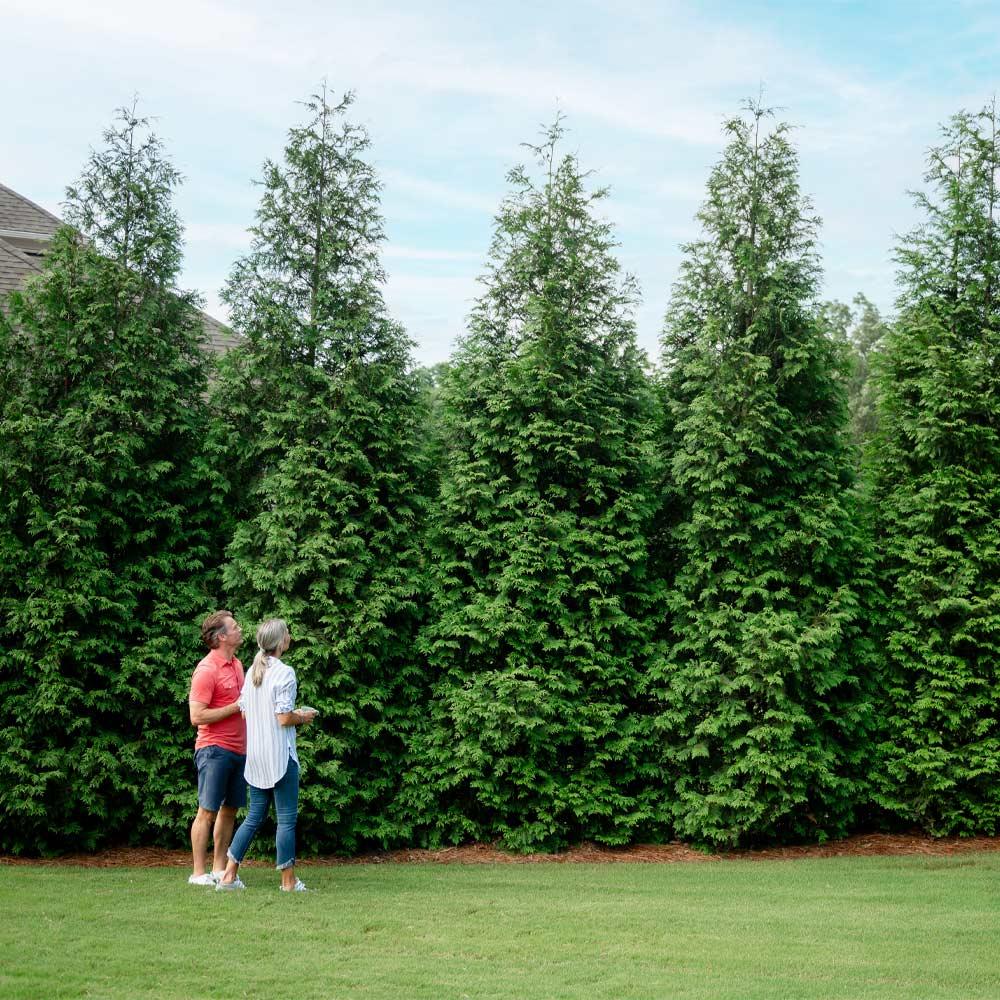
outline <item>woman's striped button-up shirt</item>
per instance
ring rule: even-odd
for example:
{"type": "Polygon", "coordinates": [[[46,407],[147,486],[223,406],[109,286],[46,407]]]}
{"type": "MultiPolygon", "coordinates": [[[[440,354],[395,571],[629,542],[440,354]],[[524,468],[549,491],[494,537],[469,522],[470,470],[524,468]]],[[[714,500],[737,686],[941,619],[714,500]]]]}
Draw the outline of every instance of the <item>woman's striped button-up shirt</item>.
{"type": "Polygon", "coordinates": [[[246,720],[247,740],[247,756],[245,768],[245,778],[250,785],[262,789],[272,788],[286,773],[289,757],[298,763],[296,748],[296,726],[281,726],[276,714],[293,711],[297,694],[297,682],[293,669],[276,657],[268,657],[268,666],[259,687],[254,685],[248,672],[241,695],[240,706],[246,720]]]}

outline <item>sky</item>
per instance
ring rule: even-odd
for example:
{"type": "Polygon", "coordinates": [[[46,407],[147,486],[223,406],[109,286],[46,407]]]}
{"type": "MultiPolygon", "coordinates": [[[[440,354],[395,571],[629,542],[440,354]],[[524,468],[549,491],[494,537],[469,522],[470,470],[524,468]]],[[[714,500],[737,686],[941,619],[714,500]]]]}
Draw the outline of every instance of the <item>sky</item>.
{"type": "Polygon", "coordinates": [[[413,338],[416,364],[445,362],[465,329],[511,167],[532,160],[525,147],[561,112],[568,130],[565,146],[610,194],[602,208],[615,227],[619,260],[643,290],[636,317],[638,341],[655,362],[660,332],[685,242],[699,235],[696,216],[708,176],[724,145],[722,123],[760,93],[795,130],[802,185],[822,219],[823,297],[848,302],[861,291],[888,314],[895,298],[893,246],[919,219],[909,193],[921,187],[927,148],[936,142],[941,123],[960,110],[976,110],[994,98],[1000,76],[1000,2],[709,0],[700,3],[585,0],[494,3],[312,0],[142,3],[126,0],[0,0],[2,127],[0,131],[0,181],[59,215],[66,185],[73,182],[117,109],[137,97],[185,179],[176,201],[187,230],[183,287],[200,291],[211,314],[227,319],[219,294],[234,261],[247,250],[264,159],[280,159],[288,129],[306,119],[300,103],[326,82],[331,92],[355,91],[351,119],[365,125],[372,138],[371,159],[382,181],[387,306],[413,338]]]}

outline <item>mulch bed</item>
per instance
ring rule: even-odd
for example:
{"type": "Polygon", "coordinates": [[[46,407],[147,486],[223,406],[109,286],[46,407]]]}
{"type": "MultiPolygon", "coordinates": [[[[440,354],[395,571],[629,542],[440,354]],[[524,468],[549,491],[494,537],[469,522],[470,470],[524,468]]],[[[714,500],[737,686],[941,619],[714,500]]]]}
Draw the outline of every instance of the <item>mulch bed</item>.
{"type": "MultiPolygon", "coordinates": [[[[299,865],[405,864],[410,863],[465,864],[611,863],[666,863],[717,862],[733,860],[793,860],[815,858],[912,855],[949,856],[971,852],[1000,851],[1000,838],[931,838],[920,835],[886,834],[862,834],[824,844],[706,854],[679,843],[660,845],[636,845],[625,848],[608,848],[586,843],[557,854],[512,854],[492,845],[480,844],[435,850],[404,849],[395,851],[370,853],[347,859],[331,856],[302,859],[299,865]]],[[[153,848],[119,848],[88,854],[81,853],[41,859],[0,856],[0,865],[107,867],[191,867],[190,852],[153,848]]],[[[249,861],[248,866],[265,865],[270,868],[270,863],[249,861]]]]}

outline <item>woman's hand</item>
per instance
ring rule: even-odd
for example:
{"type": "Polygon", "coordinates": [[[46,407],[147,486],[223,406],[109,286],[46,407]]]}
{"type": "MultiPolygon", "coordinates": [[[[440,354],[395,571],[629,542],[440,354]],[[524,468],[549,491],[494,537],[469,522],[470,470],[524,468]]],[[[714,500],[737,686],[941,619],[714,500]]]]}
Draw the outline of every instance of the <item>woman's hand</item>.
{"type": "Polygon", "coordinates": [[[313,708],[302,708],[283,713],[277,713],[276,716],[281,726],[298,726],[309,725],[318,714],[318,711],[313,708]]]}

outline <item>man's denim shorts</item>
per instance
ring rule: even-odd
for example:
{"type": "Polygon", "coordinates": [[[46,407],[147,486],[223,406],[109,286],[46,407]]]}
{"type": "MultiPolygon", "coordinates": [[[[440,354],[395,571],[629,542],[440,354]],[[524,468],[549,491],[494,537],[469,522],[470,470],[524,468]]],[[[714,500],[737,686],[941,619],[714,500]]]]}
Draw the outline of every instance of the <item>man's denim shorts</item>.
{"type": "Polygon", "coordinates": [[[217,812],[222,805],[237,809],[246,805],[247,786],[244,778],[245,756],[215,745],[211,745],[197,750],[194,758],[198,776],[198,802],[200,807],[211,812],[217,812]]]}

